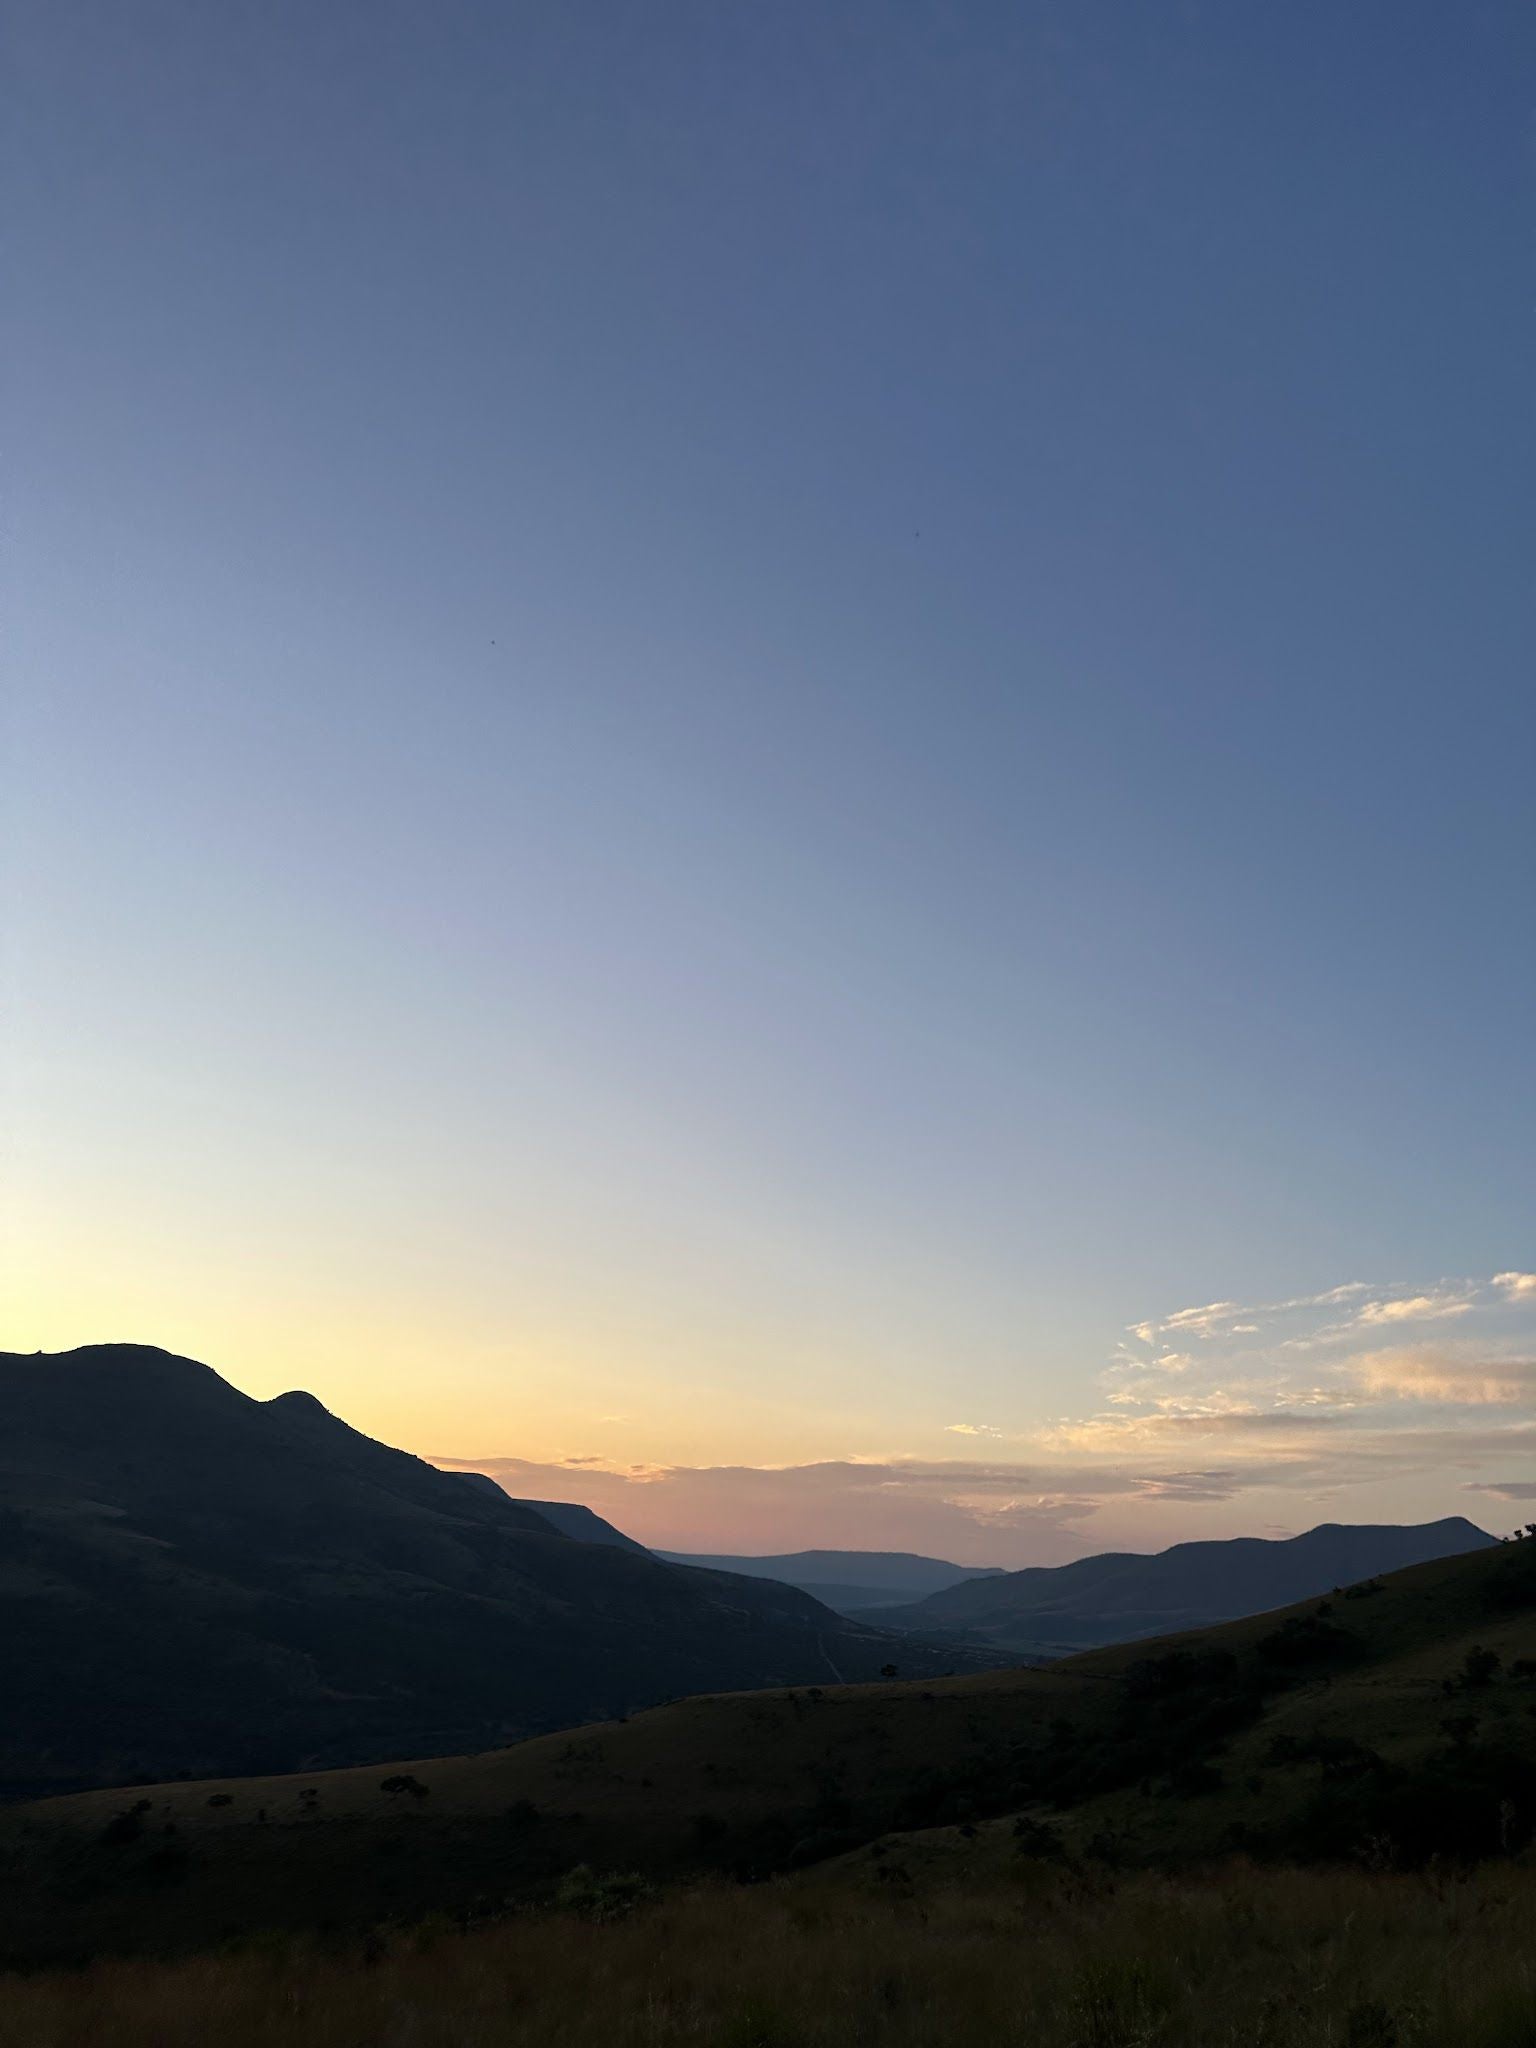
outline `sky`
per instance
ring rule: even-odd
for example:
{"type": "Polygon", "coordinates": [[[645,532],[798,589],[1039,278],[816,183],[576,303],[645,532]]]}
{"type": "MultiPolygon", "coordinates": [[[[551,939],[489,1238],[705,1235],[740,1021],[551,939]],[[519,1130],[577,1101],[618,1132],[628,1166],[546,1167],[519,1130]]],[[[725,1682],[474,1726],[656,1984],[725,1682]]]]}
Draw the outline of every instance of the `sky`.
{"type": "Polygon", "coordinates": [[[1536,1496],[1536,703],[1530,587],[1534,15],[1523,3],[799,5],[177,4],[3,0],[8,216],[3,1086],[2,1335],[15,1350],[139,1340],[200,1357],[261,1398],[300,1384],[369,1433],[543,1496],[585,1500],[670,1548],[772,1551],[839,1542],[1013,1565],[1194,1537],[1462,1513],[1502,1529],[1536,1496]]]}

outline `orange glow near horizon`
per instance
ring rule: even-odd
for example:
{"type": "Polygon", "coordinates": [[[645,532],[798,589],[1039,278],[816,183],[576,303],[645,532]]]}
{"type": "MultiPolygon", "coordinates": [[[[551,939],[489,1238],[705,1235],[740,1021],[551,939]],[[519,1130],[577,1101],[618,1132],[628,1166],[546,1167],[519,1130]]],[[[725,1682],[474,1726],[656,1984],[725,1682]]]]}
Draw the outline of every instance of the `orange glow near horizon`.
{"type": "Polygon", "coordinates": [[[1397,1315],[1361,1285],[1251,1311],[1223,1303],[1169,1317],[1211,1355],[1203,1368],[1167,1350],[1155,1324],[1138,1325],[1103,1378],[1108,1405],[1070,1420],[1011,1415],[1001,1424],[948,1419],[922,1381],[881,1380],[871,1360],[808,1345],[804,1328],[765,1326],[736,1341],[729,1374],[718,1368],[720,1328],[678,1307],[672,1335],[552,1297],[540,1315],[464,1300],[453,1323],[435,1311],[430,1291],[395,1287],[384,1303],[316,1283],[254,1288],[235,1262],[174,1260],[141,1212],[100,1257],[50,1260],[43,1243],[6,1277],[5,1328],[12,1349],[66,1350],[84,1342],[148,1342],[202,1361],[257,1400],[301,1386],[364,1434],[447,1466],[489,1471],[515,1496],[579,1501],[655,1548],[763,1554],[811,1548],[911,1550],[973,1564],[1050,1563],[1104,1548],[1147,1550],[1198,1537],[1291,1533],[1324,1520],[1423,1520],[1460,1513],[1498,1530],[1515,1517],[1506,1469],[1536,1453],[1529,1357],[1507,1332],[1530,1317],[1536,1290],[1520,1272],[1399,1297],[1413,1312],[1397,1315]],[[1323,1339],[1345,1346],[1331,1363],[1307,1353],[1325,1385],[1259,1396],[1225,1386],[1222,1344],[1248,1345],[1249,1315],[1290,1316],[1300,1311],[1318,1318],[1323,1339]],[[1437,1403],[1408,1428],[1406,1403],[1437,1403]],[[1329,1337],[1343,1314],[1361,1337],[1329,1337]],[[1424,1324],[1415,1344],[1403,1342],[1413,1316],[1424,1324]]]}

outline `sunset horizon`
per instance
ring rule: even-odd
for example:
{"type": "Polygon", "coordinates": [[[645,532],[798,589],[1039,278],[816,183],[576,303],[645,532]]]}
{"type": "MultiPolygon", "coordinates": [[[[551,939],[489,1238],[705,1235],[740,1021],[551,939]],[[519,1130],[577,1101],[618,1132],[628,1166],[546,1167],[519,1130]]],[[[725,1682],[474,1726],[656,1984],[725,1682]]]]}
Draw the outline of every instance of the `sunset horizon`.
{"type": "MultiPolygon", "coordinates": [[[[212,1347],[186,1352],[259,1400],[302,1388],[347,1422],[447,1469],[486,1473],[515,1498],[577,1501],[655,1549],[766,1556],[807,1549],[900,1550],[1011,1570],[1111,1550],[1154,1551],[1184,1542],[1244,1535],[1286,1539],[1321,1523],[1429,1522],[1460,1515],[1495,1532],[1522,1525],[1536,1490],[1528,1471],[1536,1443],[1536,1274],[1511,1269],[1485,1278],[1385,1289],[1356,1281],[1274,1303],[1207,1302],[1128,1325],[1094,1381],[1100,1405],[1091,1413],[1022,1426],[990,1421],[932,1423],[924,1450],[872,1438],[792,1461],[744,1458],[694,1463],[589,1450],[455,1451],[400,1429],[320,1362],[300,1376],[265,1362],[245,1372],[212,1347]]],[[[624,1440],[631,1418],[593,1415],[567,1427],[624,1440]]],[[[442,1359],[420,1362],[416,1375],[444,1372],[442,1359]]]]}

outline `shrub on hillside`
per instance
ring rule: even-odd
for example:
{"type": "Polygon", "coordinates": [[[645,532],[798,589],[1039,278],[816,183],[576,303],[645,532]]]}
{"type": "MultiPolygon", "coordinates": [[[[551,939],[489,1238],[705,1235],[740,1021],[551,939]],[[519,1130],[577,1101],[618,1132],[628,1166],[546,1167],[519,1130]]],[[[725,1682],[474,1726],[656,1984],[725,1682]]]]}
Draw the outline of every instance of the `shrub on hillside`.
{"type": "Polygon", "coordinates": [[[1336,1779],[1356,1776],[1385,1768],[1381,1756],[1351,1737],[1317,1732],[1299,1736],[1289,1733],[1278,1734],[1271,1740],[1263,1760],[1270,1766],[1300,1765],[1310,1763],[1321,1764],[1325,1777],[1336,1779]]]}
{"type": "Polygon", "coordinates": [[[402,1772],[381,1780],[379,1789],[394,1799],[407,1794],[418,1800],[429,1795],[429,1788],[412,1774],[402,1772]]]}
{"type": "Polygon", "coordinates": [[[1460,1675],[1460,1684],[1468,1689],[1477,1689],[1490,1685],[1500,1668],[1501,1660],[1498,1654],[1479,1645],[1471,1648],[1466,1652],[1460,1675]]]}
{"type": "Polygon", "coordinates": [[[1055,1827],[1029,1816],[1021,1816],[1013,1823],[1012,1836],[1014,1854],[1021,1858],[1032,1858],[1056,1861],[1064,1859],[1066,1852],[1062,1836],[1055,1827]]]}
{"type": "Polygon", "coordinates": [[[639,1872],[596,1873],[586,1864],[571,1869],[561,1880],[554,1893],[553,1903],[557,1909],[595,1922],[610,1922],[625,1917],[653,1896],[653,1888],[639,1872]]]}
{"type": "Polygon", "coordinates": [[[119,1846],[137,1841],[145,1832],[144,1815],[150,1810],[151,1802],[145,1799],[114,1815],[103,1828],[99,1839],[105,1844],[119,1846]]]}
{"type": "Polygon", "coordinates": [[[1238,1661],[1232,1652],[1222,1649],[1179,1649],[1154,1658],[1143,1659],[1129,1666],[1125,1676],[1126,1691],[1132,1700],[1162,1700],[1170,1696],[1229,1689],[1238,1676],[1238,1661]]]}
{"type": "Polygon", "coordinates": [[[1528,1538],[1501,1546],[1488,1580],[1488,1599],[1493,1607],[1506,1609],[1536,1606],[1536,1542],[1528,1538]]]}
{"type": "Polygon", "coordinates": [[[1437,1858],[1464,1865],[1520,1852],[1536,1831],[1536,1764],[1501,1747],[1454,1740],[1412,1768],[1382,1768],[1325,1786],[1275,1847],[1308,1860],[1362,1860],[1371,1844],[1376,1863],[1412,1869],[1437,1858]]]}
{"type": "Polygon", "coordinates": [[[1270,1665],[1284,1669],[1303,1669],[1341,1662],[1358,1653],[1361,1647],[1359,1639],[1349,1631],[1326,1619],[1313,1615],[1286,1619],[1280,1628],[1263,1637],[1256,1646],[1258,1656],[1270,1665]]]}

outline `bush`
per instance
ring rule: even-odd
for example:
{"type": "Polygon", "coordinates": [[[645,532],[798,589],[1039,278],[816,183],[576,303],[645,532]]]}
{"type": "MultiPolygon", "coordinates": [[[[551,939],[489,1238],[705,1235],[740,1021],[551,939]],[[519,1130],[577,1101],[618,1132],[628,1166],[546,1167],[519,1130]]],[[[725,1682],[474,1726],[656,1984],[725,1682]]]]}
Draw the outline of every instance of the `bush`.
{"type": "Polygon", "coordinates": [[[1021,1858],[1035,1858],[1055,1861],[1064,1859],[1066,1853],[1063,1838],[1055,1827],[1028,1816],[1021,1816],[1015,1820],[1012,1831],[1014,1854],[1021,1858]]]}
{"type": "Polygon", "coordinates": [[[1380,1755],[1352,1738],[1319,1732],[1299,1737],[1288,1733],[1277,1734],[1269,1744],[1264,1760],[1267,1764],[1277,1766],[1318,1763],[1327,1778],[1346,1778],[1386,1768],[1380,1755]]]}
{"type": "Polygon", "coordinates": [[[1133,1699],[1150,1700],[1227,1686],[1237,1677],[1237,1658],[1230,1651],[1180,1649],[1155,1658],[1141,1660],[1131,1666],[1126,1673],[1126,1689],[1133,1699]]]}
{"type": "Polygon", "coordinates": [[[115,1846],[134,1842],[142,1836],[145,1830],[143,1814],[151,1802],[141,1801],[131,1808],[123,1810],[111,1818],[104,1827],[99,1838],[102,1843],[115,1846]]]}
{"type": "Polygon", "coordinates": [[[1280,1846],[1308,1860],[1365,1859],[1375,1865],[1414,1868],[1438,1857],[1462,1865],[1518,1853],[1536,1829],[1536,1767],[1526,1758],[1495,1747],[1456,1740],[1412,1769],[1382,1768],[1323,1788],[1280,1846]]]}
{"type": "Polygon", "coordinates": [[[1501,1660],[1498,1654],[1481,1646],[1475,1646],[1467,1650],[1460,1675],[1461,1684],[1467,1689],[1479,1689],[1490,1684],[1500,1668],[1501,1660]]]}
{"type": "Polygon", "coordinates": [[[1261,1639],[1256,1647],[1258,1655],[1268,1663],[1288,1668],[1304,1668],[1343,1660],[1360,1649],[1359,1639],[1333,1622],[1314,1616],[1291,1617],[1277,1630],[1261,1639]]]}
{"type": "Polygon", "coordinates": [[[429,1795],[429,1788],[412,1774],[396,1774],[380,1781],[379,1790],[394,1798],[407,1794],[418,1800],[429,1795]]]}
{"type": "Polygon", "coordinates": [[[1536,1605],[1536,1542],[1524,1540],[1502,1547],[1489,1579],[1488,1594],[1490,1604],[1497,1608],[1523,1608],[1536,1605]]]}
{"type": "Polygon", "coordinates": [[[567,1873],[556,1888],[553,1901],[556,1908],[594,1922],[609,1922],[624,1918],[652,1896],[652,1887],[639,1872],[595,1873],[588,1865],[578,1865],[567,1873]]]}

